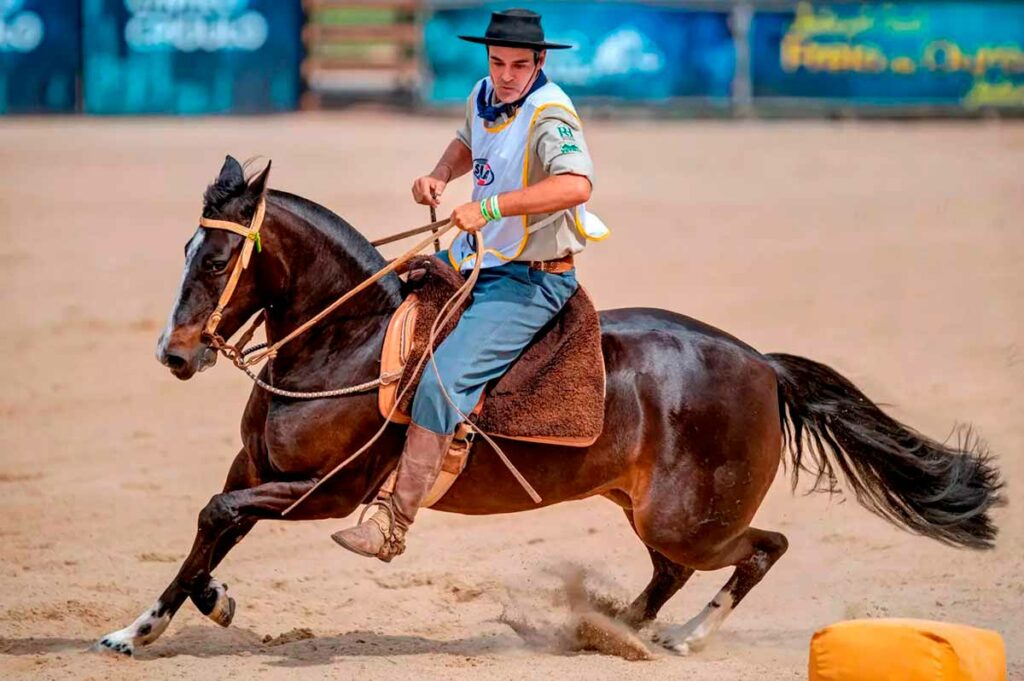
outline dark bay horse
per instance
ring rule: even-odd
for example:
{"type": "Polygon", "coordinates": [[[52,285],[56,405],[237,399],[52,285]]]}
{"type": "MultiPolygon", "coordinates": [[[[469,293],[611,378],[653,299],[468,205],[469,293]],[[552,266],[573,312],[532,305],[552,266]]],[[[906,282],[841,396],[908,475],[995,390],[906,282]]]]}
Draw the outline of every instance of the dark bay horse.
{"type": "MultiPolygon", "coordinates": [[[[601,495],[619,505],[653,561],[653,578],[620,618],[635,627],[650,621],[696,570],[736,567],[725,585],[699,615],[662,642],[681,654],[700,648],[787,549],[787,539],[778,532],[749,526],[788,450],[794,485],[799,470],[814,474],[817,487],[836,492],[836,467],[860,503],[900,527],[956,547],[991,548],[997,532],[987,512],[1001,501],[999,475],[976,439],[947,447],[891,419],[846,379],[827,366],[797,356],[760,353],[726,333],[682,315],[660,309],[619,309],[601,313],[607,380],[604,434],[588,449],[505,441],[504,451],[549,504],[601,495]]],[[[231,622],[235,604],[211,572],[260,519],[273,519],[383,425],[375,392],[309,401],[278,398],[254,386],[242,419],[242,445],[223,487],[199,513],[197,536],[176,577],[150,608],[128,627],[101,638],[96,648],[127,654],[158,638],[187,598],[223,627],[231,622]]],[[[265,310],[269,337],[280,338],[386,264],[384,258],[359,233],[335,214],[298,196],[266,189],[269,167],[247,183],[240,165],[230,157],[204,197],[204,217],[248,224],[261,197],[267,199],[261,249],[243,275],[219,328],[226,339],[259,310],[265,310]]],[[[376,378],[385,325],[402,298],[401,280],[391,274],[280,351],[261,376],[275,386],[304,392],[356,384],[376,378]]],[[[201,331],[219,296],[244,238],[230,232],[200,228],[186,245],[184,277],[156,356],[182,381],[212,362],[213,354],[201,331]]],[[[371,448],[286,518],[295,520],[345,517],[370,498],[398,462],[404,427],[394,425],[371,448]]],[[[480,441],[464,473],[435,509],[466,514],[509,513],[536,507],[486,444],[480,441]]]]}

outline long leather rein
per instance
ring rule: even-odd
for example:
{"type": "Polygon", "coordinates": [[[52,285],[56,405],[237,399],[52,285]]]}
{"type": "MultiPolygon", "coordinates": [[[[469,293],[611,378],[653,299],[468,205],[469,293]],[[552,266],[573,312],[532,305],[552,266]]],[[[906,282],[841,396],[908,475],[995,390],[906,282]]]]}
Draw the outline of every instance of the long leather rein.
{"type": "Polygon", "coordinates": [[[276,356],[280,348],[311,328],[350,299],[387,275],[401,268],[413,257],[452,228],[449,219],[438,221],[372,241],[370,245],[379,246],[430,231],[432,235],[418,243],[411,249],[345,293],[313,317],[302,324],[278,341],[263,346],[245,349],[246,345],[265,318],[263,311],[258,314],[253,323],[240,338],[239,343],[231,345],[216,332],[223,317],[224,310],[234,294],[242,272],[248,267],[254,249],[259,253],[262,249],[260,231],[265,217],[266,205],[265,197],[261,197],[248,228],[236,222],[201,217],[199,223],[201,227],[230,231],[245,238],[241,252],[237,259],[216,307],[205,324],[203,334],[215,349],[225,355],[240,369],[246,369],[276,356]]]}
{"type": "MultiPolygon", "coordinates": [[[[259,253],[262,249],[260,234],[266,211],[265,197],[261,197],[249,226],[229,221],[200,218],[199,225],[205,228],[227,230],[245,237],[245,241],[216,307],[208,319],[203,332],[213,347],[249,376],[262,389],[287,397],[310,399],[340,396],[375,389],[386,380],[397,380],[400,375],[382,377],[366,383],[333,390],[310,392],[286,391],[264,382],[250,368],[256,364],[276,356],[281,347],[308,330],[353,297],[387,275],[398,270],[433,242],[437,246],[441,237],[454,227],[448,218],[372,241],[371,245],[378,246],[427,232],[431,234],[377,272],[342,295],[320,312],[276,342],[245,348],[266,316],[262,310],[236,344],[230,344],[216,332],[236,288],[242,272],[248,267],[254,249],[259,253]]],[[[431,327],[427,350],[421,357],[413,375],[417,375],[429,357],[434,373],[438,373],[433,350],[437,334],[452,317],[469,296],[478,278],[484,256],[484,240],[478,231],[476,242],[476,256],[473,269],[463,285],[445,303],[431,327]]],[[[413,382],[409,381],[403,388],[382,426],[369,441],[325,475],[308,491],[281,513],[285,516],[343,468],[365,451],[380,438],[413,382]]],[[[498,456],[535,503],[541,503],[541,497],[516,468],[493,439],[473,424],[470,418],[457,407],[442,384],[442,393],[452,408],[494,449],[498,456]]]]}

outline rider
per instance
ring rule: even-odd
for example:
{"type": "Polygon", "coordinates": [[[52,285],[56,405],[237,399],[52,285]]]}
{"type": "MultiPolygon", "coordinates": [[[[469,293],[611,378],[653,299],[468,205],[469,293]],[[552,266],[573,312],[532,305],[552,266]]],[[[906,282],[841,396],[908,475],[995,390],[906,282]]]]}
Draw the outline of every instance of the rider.
{"type": "Polygon", "coordinates": [[[559,312],[577,288],[573,259],[596,234],[589,233],[584,204],[590,198],[593,170],[578,116],[568,96],[543,73],[547,50],[571,47],[545,41],[538,14],[521,8],[493,13],[484,37],[458,36],[462,39],[487,46],[490,76],[476,83],[467,101],[465,125],[457,133],[430,174],[414,180],[412,194],[417,203],[436,206],[448,182],[473,170],[473,201],[457,206],[450,219],[461,231],[441,257],[463,272],[474,268],[476,233],[482,234],[486,251],[471,303],[452,332],[435,351],[436,373],[428,366],[417,389],[411,411],[411,418],[392,493],[384,498],[390,509],[381,508],[363,523],[331,535],[340,545],[361,555],[389,561],[404,550],[404,535],[437,477],[461,416],[472,412],[488,382],[501,376],[515,361],[538,331],[559,312]]]}

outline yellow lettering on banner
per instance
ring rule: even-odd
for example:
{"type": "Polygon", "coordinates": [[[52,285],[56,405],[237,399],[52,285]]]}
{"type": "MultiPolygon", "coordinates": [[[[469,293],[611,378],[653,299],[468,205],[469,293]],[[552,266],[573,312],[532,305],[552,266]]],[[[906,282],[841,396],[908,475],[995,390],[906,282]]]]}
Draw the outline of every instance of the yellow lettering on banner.
{"type": "Polygon", "coordinates": [[[925,67],[933,71],[954,72],[963,70],[964,61],[962,52],[958,45],[950,41],[940,40],[930,44],[925,48],[922,62],[925,67]]]}
{"type": "Polygon", "coordinates": [[[962,100],[965,105],[970,108],[976,108],[984,106],[1024,106],[1024,85],[1015,85],[1011,82],[993,83],[982,81],[976,81],[972,88],[962,100]]]}
{"type": "Polygon", "coordinates": [[[856,35],[867,31],[874,27],[876,21],[872,17],[863,15],[847,18],[838,17],[832,9],[828,8],[816,9],[810,2],[802,2],[797,5],[795,19],[789,31],[807,37],[825,35],[841,35],[851,38],[856,35]]]}
{"type": "Polygon", "coordinates": [[[885,26],[889,31],[907,33],[919,31],[923,29],[927,19],[920,17],[911,18],[891,17],[885,18],[885,26]]]}
{"type": "Polygon", "coordinates": [[[989,106],[1024,106],[1024,42],[974,45],[966,49],[954,39],[932,39],[920,53],[887,55],[883,46],[865,41],[865,33],[873,29],[893,33],[916,34],[922,41],[930,39],[925,32],[927,23],[919,12],[909,12],[891,5],[864,9],[856,16],[840,16],[832,9],[803,1],[797,5],[794,18],[782,39],[779,50],[780,67],[785,72],[878,74],[887,71],[897,76],[913,77],[920,69],[941,75],[965,74],[973,77],[973,85],[961,100],[964,106],[974,108],[989,106]]]}
{"type": "Polygon", "coordinates": [[[916,65],[913,60],[907,57],[897,57],[892,60],[891,65],[891,70],[895,73],[904,75],[913,74],[916,70],[916,65]]]}
{"type": "Polygon", "coordinates": [[[930,70],[949,73],[960,72],[983,76],[990,70],[997,69],[1008,75],[1020,73],[1024,73],[1024,51],[1018,45],[990,46],[980,46],[974,55],[967,54],[954,41],[940,40],[929,44],[925,49],[922,60],[923,65],[930,70]]]}
{"type": "Polygon", "coordinates": [[[1018,46],[983,46],[978,49],[975,56],[975,74],[981,75],[991,68],[997,68],[1008,74],[1017,73],[1024,73],[1024,51],[1018,46]]]}
{"type": "Polygon", "coordinates": [[[782,69],[787,72],[793,72],[798,71],[802,63],[801,57],[802,45],[801,39],[788,35],[781,41],[780,54],[780,64],[782,69]]]}
{"type": "Polygon", "coordinates": [[[783,69],[789,72],[793,72],[803,68],[813,72],[826,72],[835,73],[844,72],[877,73],[886,69],[888,61],[883,52],[877,46],[869,44],[853,45],[842,43],[833,43],[803,42],[798,38],[788,36],[783,40],[780,52],[780,62],[783,69]]]}

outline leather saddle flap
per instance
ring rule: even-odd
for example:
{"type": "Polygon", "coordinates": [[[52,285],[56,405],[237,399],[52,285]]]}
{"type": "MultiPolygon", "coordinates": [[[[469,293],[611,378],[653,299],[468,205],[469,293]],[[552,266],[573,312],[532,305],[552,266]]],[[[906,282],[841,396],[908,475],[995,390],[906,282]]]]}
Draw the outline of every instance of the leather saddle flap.
{"type": "MultiPolygon", "coordinates": [[[[603,431],[605,372],[598,315],[588,294],[581,286],[557,316],[546,325],[506,374],[487,387],[473,417],[476,426],[490,435],[520,440],[571,446],[590,446],[603,431]]],[[[418,280],[419,287],[407,296],[390,321],[381,356],[381,375],[386,381],[379,391],[379,409],[386,418],[403,390],[404,394],[392,421],[408,424],[411,404],[420,375],[412,375],[426,347],[430,328],[444,304],[464,281],[460,273],[431,255],[411,260],[409,267],[410,277],[418,280]],[[400,371],[400,379],[386,380],[400,371]]],[[[466,305],[438,334],[438,344],[451,332],[466,305]]]]}

